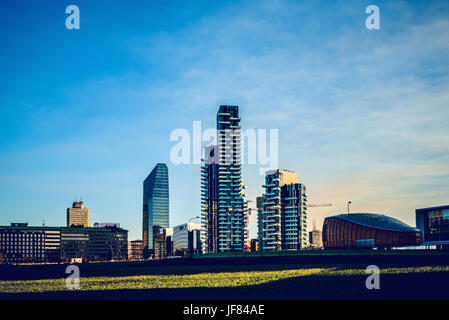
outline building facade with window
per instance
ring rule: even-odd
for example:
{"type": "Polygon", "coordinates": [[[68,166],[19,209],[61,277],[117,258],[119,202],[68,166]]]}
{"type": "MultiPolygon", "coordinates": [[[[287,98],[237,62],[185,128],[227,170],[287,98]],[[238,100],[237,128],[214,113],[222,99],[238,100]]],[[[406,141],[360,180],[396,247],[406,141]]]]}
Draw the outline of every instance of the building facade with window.
{"type": "Polygon", "coordinates": [[[165,259],[167,256],[167,246],[166,228],[161,228],[155,227],[154,234],[153,233],[154,253],[154,259],[160,260],[161,259],[165,259]]]}
{"type": "Polygon", "coordinates": [[[166,257],[170,257],[173,256],[173,228],[167,228],[165,229],[166,243],[166,257]]]}
{"type": "Polygon", "coordinates": [[[133,241],[128,241],[128,259],[131,260],[141,260],[142,258],[143,245],[143,241],[141,240],[131,240],[133,241]]]}
{"type": "Polygon", "coordinates": [[[85,208],[84,205],[83,201],[78,201],[80,202],[75,201],[74,203],[73,201],[72,208],[67,208],[67,227],[77,226],[88,227],[90,226],[90,210],[89,208],[85,208]]]}
{"type": "Polygon", "coordinates": [[[168,168],[166,164],[162,163],[158,163],[145,180],[143,184],[143,228],[142,232],[143,246],[143,254],[144,258],[148,258],[150,256],[154,256],[154,245],[153,241],[154,237],[153,232],[155,226],[162,228],[169,228],[169,191],[168,168]]]}
{"type": "Polygon", "coordinates": [[[114,227],[102,228],[97,228],[68,228],[61,230],[61,259],[74,258],[81,258],[88,261],[126,260],[128,257],[128,242],[127,235],[128,231],[123,229],[114,227]]]}
{"type": "Polygon", "coordinates": [[[202,228],[201,232],[202,244],[202,252],[207,253],[217,253],[218,252],[218,167],[218,148],[215,144],[206,148],[204,152],[205,156],[201,169],[201,220],[202,228]]]}
{"type": "Polygon", "coordinates": [[[127,235],[128,231],[123,229],[115,228],[52,227],[29,226],[26,224],[18,224],[14,223],[9,226],[0,226],[0,252],[3,262],[10,263],[28,263],[51,262],[68,262],[72,258],[80,258],[86,261],[124,260],[128,258],[127,235]]]}
{"type": "Polygon", "coordinates": [[[300,250],[308,246],[307,223],[307,198],[305,185],[298,183],[298,177],[296,173],[285,170],[271,170],[266,173],[264,188],[266,189],[261,201],[258,197],[258,227],[259,247],[261,251],[300,250]]]}
{"type": "Polygon", "coordinates": [[[425,246],[434,247],[438,249],[449,250],[449,205],[444,205],[446,206],[441,206],[417,209],[416,210],[416,225],[418,229],[422,232],[423,236],[423,245],[425,246]]]}
{"type": "Polygon", "coordinates": [[[190,223],[186,223],[173,227],[173,252],[174,256],[180,256],[184,257],[190,254],[197,254],[201,253],[202,246],[201,245],[200,230],[201,232],[201,224],[190,223]]]}
{"type": "Polygon", "coordinates": [[[202,253],[228,252],[234,251],[241,252],[246,251],[246,223],[247,207],[243,190],[243,183],[241,175],[241,130],[238,106],[220,105],[217,115],[217,144],[206,148],[201,171],[201,182],[202,220],[201,239],[203,244],[202,253]]]}
{"type": "Polygon", "coordinates": [[[0,249],[1,257],[3,262],[18,263],[26,263],[59,261],[60,254],[59,250],[60,246],[60,230],[50,230],[37,227],[28,227],[28,223],[12,223],[11,226],[0,226],[0,249]]]}

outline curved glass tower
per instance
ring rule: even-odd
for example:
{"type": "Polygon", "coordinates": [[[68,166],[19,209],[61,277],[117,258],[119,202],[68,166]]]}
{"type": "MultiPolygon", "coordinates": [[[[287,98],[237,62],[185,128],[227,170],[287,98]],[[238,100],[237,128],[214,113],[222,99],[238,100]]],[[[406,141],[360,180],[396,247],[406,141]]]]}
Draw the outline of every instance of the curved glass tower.
{"type": "Polygon", "coordinates": [[[143,232],[142,236],[143,240],[143,251],[147,258],[153,249],[153,227],[158,226],[164,228],[169,228],[169,194],[168,171],[167,165],[163,163],[158,163],[148,176],[143,183],[143,232]]]}

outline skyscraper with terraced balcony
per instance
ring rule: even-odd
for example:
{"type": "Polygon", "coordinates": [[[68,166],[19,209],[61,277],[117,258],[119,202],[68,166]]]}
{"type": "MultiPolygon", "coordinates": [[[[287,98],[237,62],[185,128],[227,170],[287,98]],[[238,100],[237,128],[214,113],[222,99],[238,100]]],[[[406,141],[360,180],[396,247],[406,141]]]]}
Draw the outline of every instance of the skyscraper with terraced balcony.
{"type": "Polygon", "coordinates": [[[303,184],[298,183],[298,177],[296,173],[285,170],[271,170],[266,173],[264,188],[265,192],[260,200],[262,203],[258,205],[258,225],[259,247],[261,251],[300,250],[308,245],[307,228],[307,200],[306,189],[303,184]]]}
{"type": "Polygon", "coordinates": [[[247,212],[241,174],[241,130],[238,106],[220,105],[217,115],[217,145],[206,147],[201,171],[202,181],[202,227],[201,231],[202,247],[202,253],[208,253],[238,251],[244,252],[245,248],[246,230],[246,216],[247,212]]]}

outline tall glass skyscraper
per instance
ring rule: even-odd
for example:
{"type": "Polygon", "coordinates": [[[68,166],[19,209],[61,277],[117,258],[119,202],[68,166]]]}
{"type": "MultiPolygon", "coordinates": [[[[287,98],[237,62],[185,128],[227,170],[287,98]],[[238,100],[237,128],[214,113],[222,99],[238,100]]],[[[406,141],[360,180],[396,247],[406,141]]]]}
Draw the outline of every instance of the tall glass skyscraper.
{"type": "Polygon", "coordinates": [[[153,227],[158,226],[165,228],[169,228],[169,193],[168,168],[166,164],[162,163],[158,163],[148,176],[143,183],[143,232],[142,236],[143,240],[143,249],[144,255],[151,254],[153,249],[153,227]]]}
{"type": "Polygon", "coordinates": [[[217,135],[218,145],[207,147],[201,173],[202,179],[202,225],[201,236],[203,247],[203,253],[245,251],[247,205],[244,199],[241,171],[241,130],[238,106],[221,105],[217,114],[217,135]]]}

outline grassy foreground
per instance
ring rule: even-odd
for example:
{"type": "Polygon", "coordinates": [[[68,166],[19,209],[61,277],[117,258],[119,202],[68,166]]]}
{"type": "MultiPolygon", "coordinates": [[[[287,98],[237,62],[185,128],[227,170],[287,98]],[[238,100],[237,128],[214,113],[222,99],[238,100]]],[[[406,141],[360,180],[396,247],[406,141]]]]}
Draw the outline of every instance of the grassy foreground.
{"type": "MultiPolygon", "coordinates": [[[[225,272],[217,273],[204,273],[177,275],[153,275],[131,276],[107,277],[80,277],[80,291],[86,291],[117,290],[162,289],[203,288],[238,287],[250,286],[262,284],[299,277],[322,276],[355,276],[366,275],[365,269],[347,268],[349,269],[324,268],[311,268],[307,269],[302,269],[259,271],[225,272]]],[[[65,284],[65,278],[58,279],[25,280],[11,281],[0,281],[0,293],[31,293],[68,291],[65,284]]],[[[415,274],[433,272],[449,272],[449,266],[424,266],[420,267],[402,267],[381,269],[381,274],[415,274]]]]}

